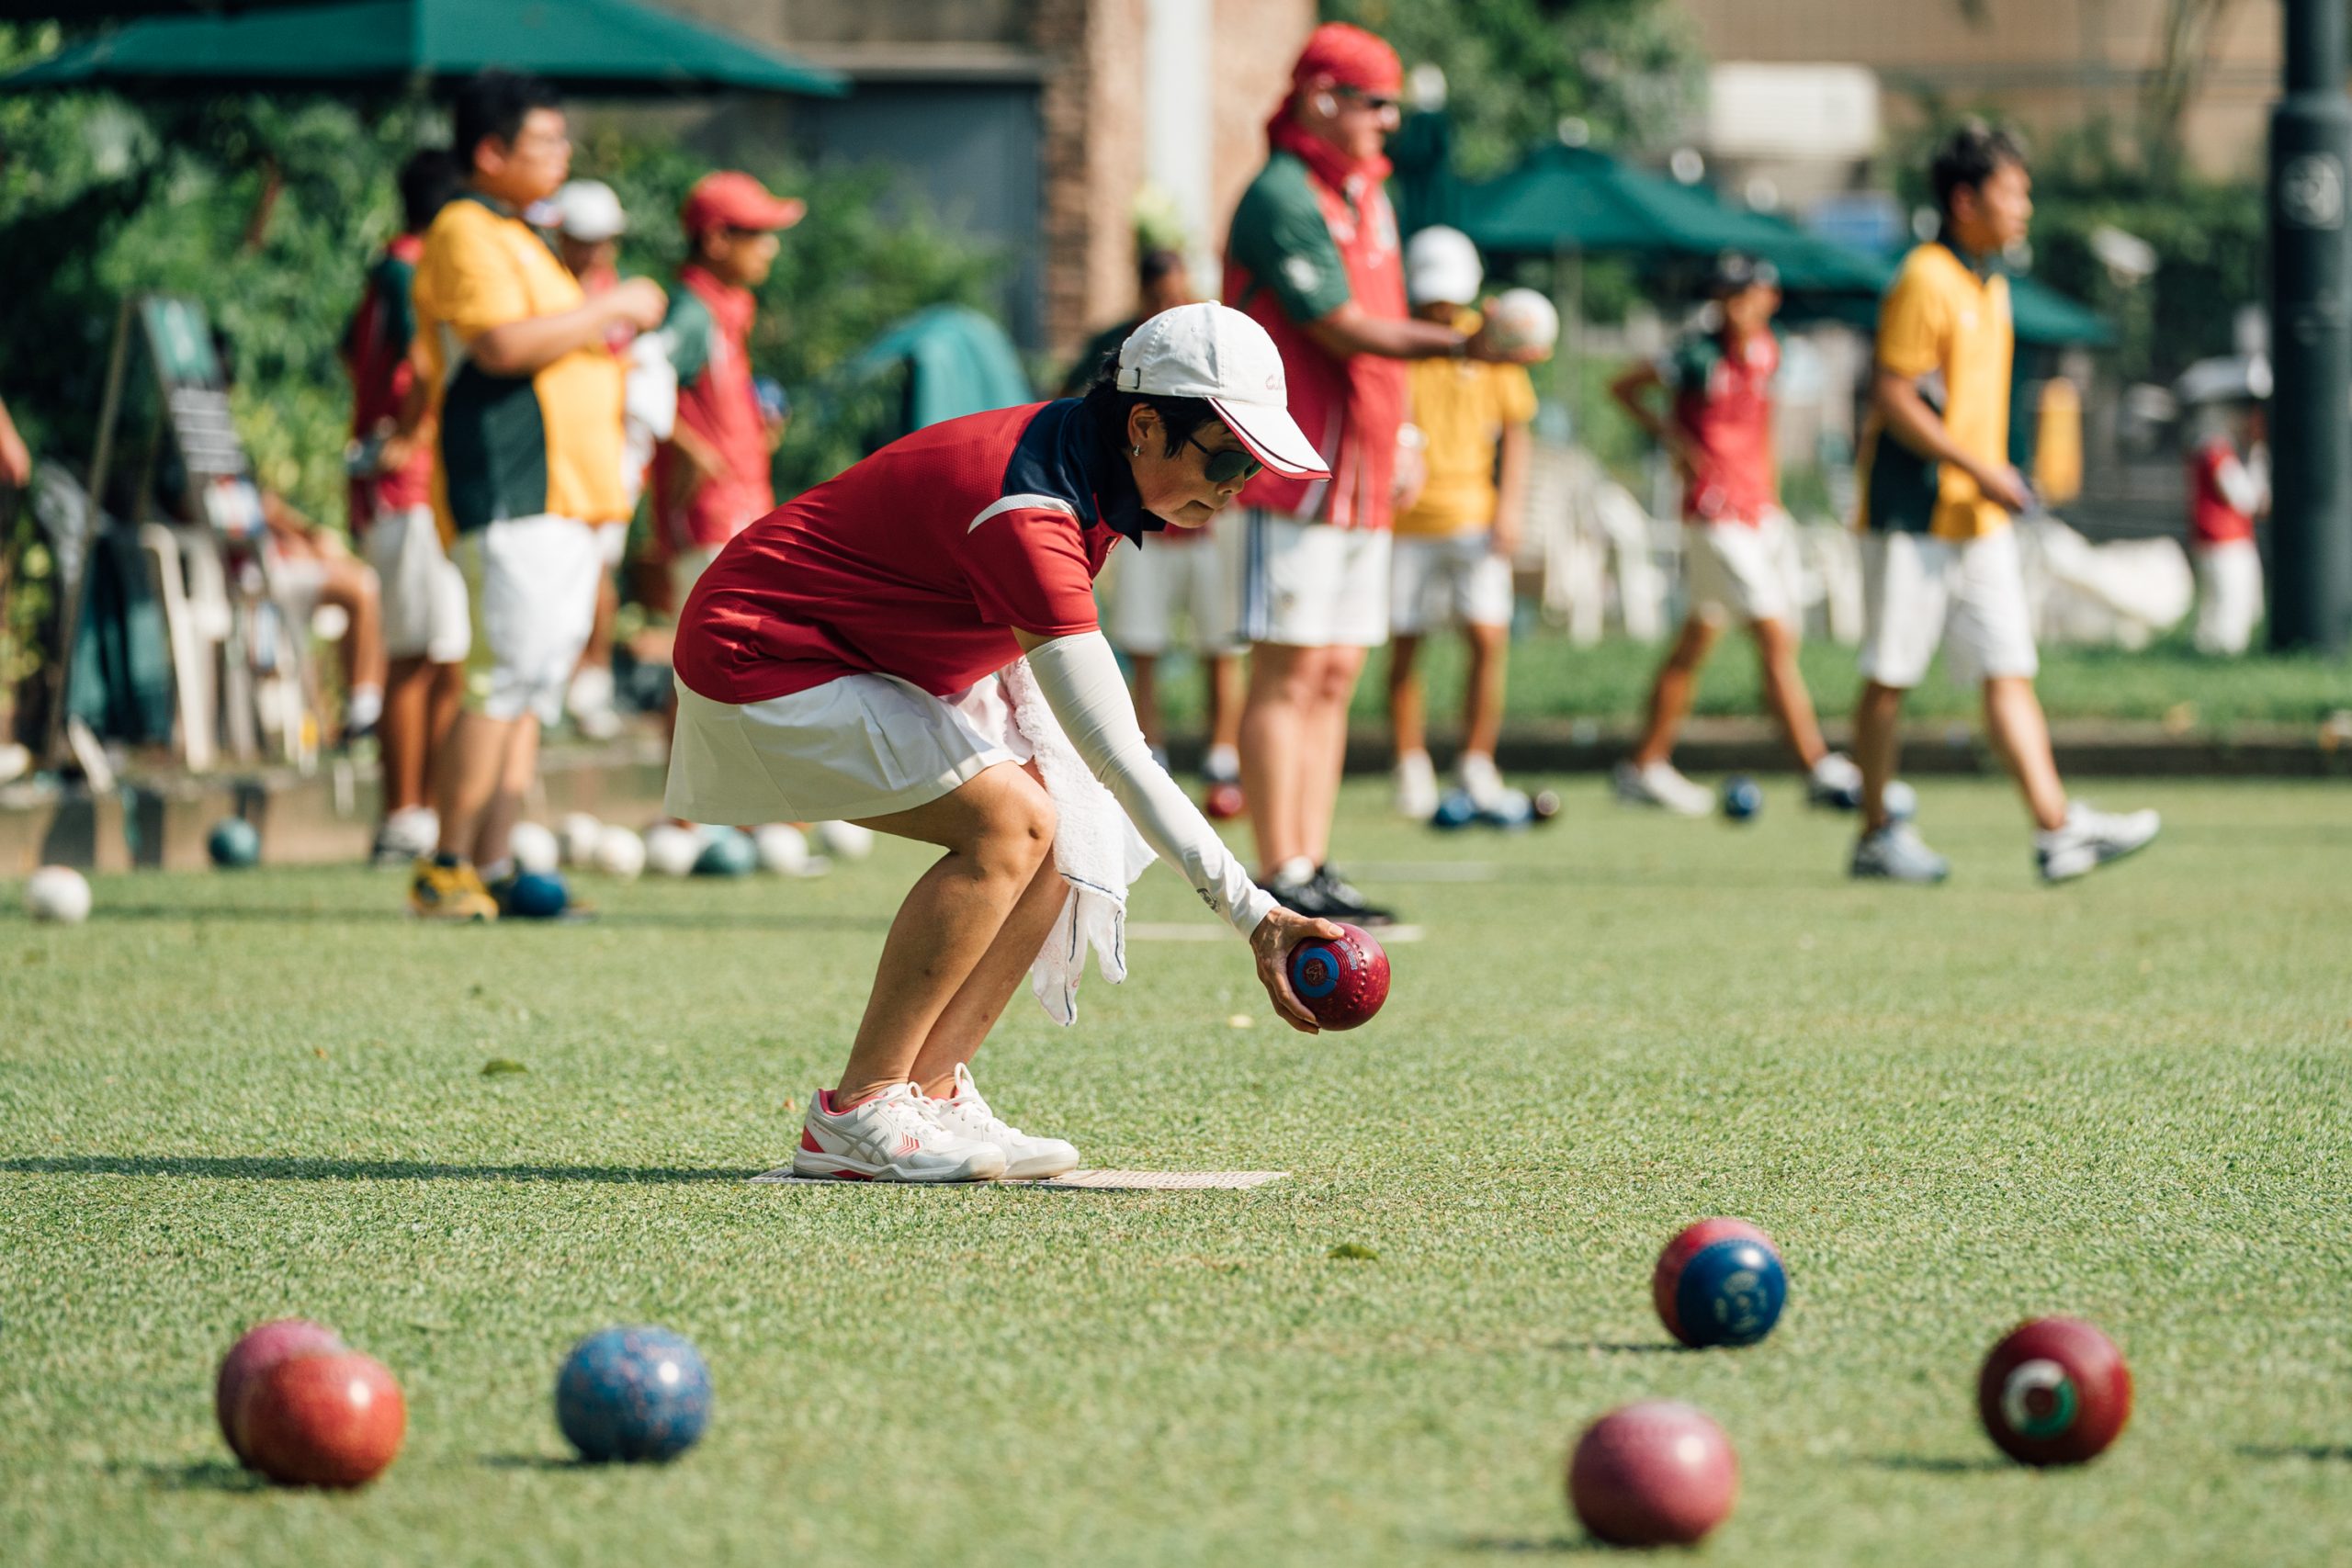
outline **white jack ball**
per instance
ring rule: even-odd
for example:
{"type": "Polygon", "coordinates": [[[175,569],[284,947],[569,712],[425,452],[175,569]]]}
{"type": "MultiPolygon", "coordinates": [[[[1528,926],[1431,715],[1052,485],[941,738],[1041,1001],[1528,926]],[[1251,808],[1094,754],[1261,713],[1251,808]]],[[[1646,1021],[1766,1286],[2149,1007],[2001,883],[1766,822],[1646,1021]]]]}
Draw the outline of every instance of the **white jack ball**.
{"type": "Polygon", "coordinates": [[[27,909],[35,920],[77,925],[86,919],[92,908],[92,893],[87,882],[78,871],[60,864],[40,867],[28,881],[25,892],[27,909]]]}

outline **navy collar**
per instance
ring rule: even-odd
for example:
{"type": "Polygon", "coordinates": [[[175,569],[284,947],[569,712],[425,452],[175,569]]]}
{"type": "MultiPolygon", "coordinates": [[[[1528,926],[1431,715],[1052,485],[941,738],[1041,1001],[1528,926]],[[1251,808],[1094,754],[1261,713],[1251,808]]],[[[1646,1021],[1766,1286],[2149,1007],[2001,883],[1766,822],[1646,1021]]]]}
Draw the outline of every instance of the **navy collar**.
{"type": "Polygon", "coordinates": [[[1946,248],[1981,285],[2003,269],[1997,254],[1982,258],[1973,257],[1955,242],[1947,231],[1939,230],[1935,243],[1946,248]]]}
{"type": "Polygon", "coordinates": [[[1021,434],[1003,479],[1005,493],[1049,494],[1069,502],[1082,526],[1102,525],[1139,545],[1142,534],[1164,530],[1167,522],[1144,509],[1125,452],[1108,445],[1097,432],[1081,399],[1057,400],[1043,406],[1021,434]]]}

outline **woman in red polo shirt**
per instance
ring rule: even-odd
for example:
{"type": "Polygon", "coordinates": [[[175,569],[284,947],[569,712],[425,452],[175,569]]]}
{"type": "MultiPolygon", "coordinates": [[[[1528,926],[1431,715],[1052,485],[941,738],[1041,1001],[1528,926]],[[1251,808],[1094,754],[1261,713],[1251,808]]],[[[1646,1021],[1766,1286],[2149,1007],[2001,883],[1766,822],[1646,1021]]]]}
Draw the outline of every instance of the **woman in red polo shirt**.
{"type": "Polygon", "coordinates": [[[871,998],[838,1086],[813,1097],[793,1166],[800,1174],[931,1182],[1060,1174],[1079,1159],[1066,1141],[1027,1136],[991,1113],[967,1066],[1035,959],[1069,894],[1053,859],[1057,813],[1012,715],[1001,672],[1022,654],[1069,742],[1156,851],[1250,942],[1260,978],[1285,1021],[1311,1032],[1314,1023],[1283,978],[1282,954],[1300,938],[1338,929],[1281,909],[1249,877],[1176,784],[1151,761],[1113,652],[1098,627],[1091,581],[1119,537],[1206,524],[1261,467],[1299,476],[1324,472],[1320,459],[1286,412],[1282,360],[1262,328],[1236,310],[1206,303],[1167,311],[1140,328],[1085,397],[966,417],[918,431],[771,513],[732,540],[701,579],[683,610],[674,652],[680,702],[666,804],[674,817],[709,823],[844,819],[946,851],[909,893],[886,941],[871,998]]]}

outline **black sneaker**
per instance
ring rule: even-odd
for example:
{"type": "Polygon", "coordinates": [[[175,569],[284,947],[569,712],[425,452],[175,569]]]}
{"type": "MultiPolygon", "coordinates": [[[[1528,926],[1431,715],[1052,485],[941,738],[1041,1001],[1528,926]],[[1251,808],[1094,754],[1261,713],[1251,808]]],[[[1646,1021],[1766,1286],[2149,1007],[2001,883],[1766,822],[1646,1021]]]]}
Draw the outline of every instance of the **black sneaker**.
{"type": "Polygon", "coordinates": [[[1307,886],[1317,889],[1329,908],[1325,918],[1349,921],[1367,927],[1386,926],[1396,922],[1393,910],[1371,904],[1354,886],[1328,864],[1317,867],[1307,886]]]}
{"type": "Polygon", "coordinates": [[[1280,905],[1295,913],[1310,918],[1340,919],[1355,918],[1336,908],[1317,878],[1310,877],[1300,881],[1275,881],[1265,884],[1265,889],[1280,905]]]}

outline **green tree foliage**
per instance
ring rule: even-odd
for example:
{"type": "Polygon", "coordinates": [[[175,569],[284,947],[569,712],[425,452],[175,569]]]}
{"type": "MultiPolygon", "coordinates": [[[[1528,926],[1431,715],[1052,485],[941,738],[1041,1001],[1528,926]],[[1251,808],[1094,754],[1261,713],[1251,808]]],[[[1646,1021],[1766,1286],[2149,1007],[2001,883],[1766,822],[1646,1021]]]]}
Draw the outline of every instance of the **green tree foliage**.
{"type": "Polygon", "coordinates": [[[1515,161],[1532,144],[1554,137],[1563,118],[1583,119],[1595,144],[1618,149],[1651,144],[1680,130],[1701,97],[1704,67],[1693,27],[1679,8],[1657,0],[1460,0],[1442,6],[1424,0],[1322,0],[1326,18],[1351,22],[1381,34],[1397,49],[1408,67],[1431,62],[1446,73],[1459,171],[1471,178],[1493,174],[1515,161]]]}

